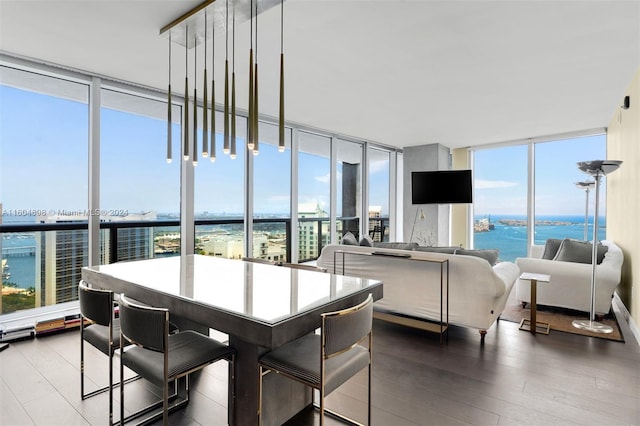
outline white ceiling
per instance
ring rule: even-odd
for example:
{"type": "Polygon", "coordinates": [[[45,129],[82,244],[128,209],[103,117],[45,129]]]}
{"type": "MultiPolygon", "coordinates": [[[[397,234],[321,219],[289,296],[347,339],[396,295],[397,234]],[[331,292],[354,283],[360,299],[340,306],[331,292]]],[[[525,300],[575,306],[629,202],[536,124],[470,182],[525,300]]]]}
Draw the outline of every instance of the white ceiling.
{"type": "MultiPolygon", "coordinates": [[[[286,0],[285,7],[286,116],[288,121],[398,147],[438,143],[454,148],[523,139],[605,127],[613,117],[635,72],[640,68],[640,0],[614,1],[451,1],[346,1],[286,0]]],[[[167,83],[168,41],[159,35],[159,29],[201,2],[197,0],[94,0],[72,1],[0,0],[0,51],[165,90],[167,83]]],[[[278,115],[279,6],[260,14],[259,31],[260,111],[274,117],[278,115]]],[[[236,58],[237,102],[240,109],[247,106],[249,24],[237,24],[236,58]]],[[[217,31],[215,77],[218,90],[216,102],[222,103],[224,47],[223,30],[217,31]]],[[[184,49],[174,44],[173,88],[181,93],[184,82],[184,49]]],[[[189,79],[193,81],[193,48],[189,52],[189,79]]],[[[203,49],[198,48],[198,62],[202,63],[203,49]]]]}

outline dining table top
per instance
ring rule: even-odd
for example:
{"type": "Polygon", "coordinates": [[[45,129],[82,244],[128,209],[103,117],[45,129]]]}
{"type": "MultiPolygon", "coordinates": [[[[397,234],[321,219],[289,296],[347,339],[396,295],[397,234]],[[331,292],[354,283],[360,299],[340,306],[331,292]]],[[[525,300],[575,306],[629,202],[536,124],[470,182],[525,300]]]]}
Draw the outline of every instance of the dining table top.
{"type": "MultiPolygon", "coordinates": [[[[371,292],[376,300],[382,297],[382,283],[378,280],[266,264],[201,255],[189,255],[159,258],[85,267],[83,278],[94,285],[120,292],[146,303],[153,304],[170,300],[170,308],[185,310],[185,302],[189,302],[190,310],[200,307],[208,311],[208,317],[202,318],[204,323],[208,323],[213,312],[224,317],[226,321],[208,325],[226,332],[235,332],[226,325],[230,318],[240,322],[251,322],[251,326],[264,326],[273,328],[299,317],[332,309],[347,307],[339,301],[353,299],[354,295],[365,295],[371,292]],[[160,299],[150,298],[151,293],[165,297],[160,299]]],[[[198,321],[199,316],[194,315],[194,320],[198,321]]]]}

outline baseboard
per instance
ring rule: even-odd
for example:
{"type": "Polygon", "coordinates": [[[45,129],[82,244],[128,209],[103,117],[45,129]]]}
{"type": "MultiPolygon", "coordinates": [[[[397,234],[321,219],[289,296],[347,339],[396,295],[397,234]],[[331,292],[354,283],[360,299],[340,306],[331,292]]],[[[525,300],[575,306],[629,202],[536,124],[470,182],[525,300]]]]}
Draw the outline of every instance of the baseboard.
{"type": "Polygon", "coordinates": [[[640,347],[640,328],[636,324],[627,308],[624,304],[620,298],[617,293],[614,293],[613,302],[616,308],[622,316],[622,317],[634,336],[637,343],[640,347]]]}

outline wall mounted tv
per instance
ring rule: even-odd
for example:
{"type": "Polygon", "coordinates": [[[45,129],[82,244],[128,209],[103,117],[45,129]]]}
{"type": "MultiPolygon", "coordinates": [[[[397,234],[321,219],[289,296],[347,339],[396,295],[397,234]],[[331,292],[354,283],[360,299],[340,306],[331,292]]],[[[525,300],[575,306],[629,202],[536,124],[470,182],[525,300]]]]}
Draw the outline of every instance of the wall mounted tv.
{"type": "Polygon", "coordinates": [[[412,204],[439,204],[462,203],[472,203],[472,179],[471,170],[448,170],[446,171],[414,171],[411,175],[412,204]]]}

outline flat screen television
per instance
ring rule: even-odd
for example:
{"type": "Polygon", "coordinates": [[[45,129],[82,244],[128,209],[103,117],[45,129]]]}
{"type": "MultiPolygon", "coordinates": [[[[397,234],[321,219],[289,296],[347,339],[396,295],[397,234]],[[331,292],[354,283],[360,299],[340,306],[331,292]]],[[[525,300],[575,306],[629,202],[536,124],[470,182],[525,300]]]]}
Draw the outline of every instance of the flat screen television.
{"type": "Polygon", "coordinates": [[[412,204],[439,204],[462,203],[472,203],[472,179],[471,170],[448,170],[446,171],[414,171],[411,175],[412,204]]]}

